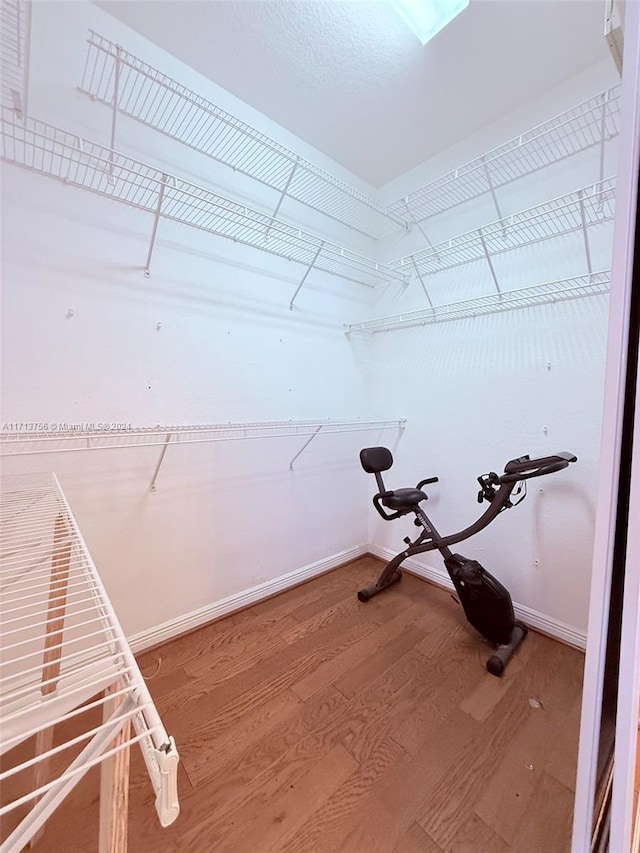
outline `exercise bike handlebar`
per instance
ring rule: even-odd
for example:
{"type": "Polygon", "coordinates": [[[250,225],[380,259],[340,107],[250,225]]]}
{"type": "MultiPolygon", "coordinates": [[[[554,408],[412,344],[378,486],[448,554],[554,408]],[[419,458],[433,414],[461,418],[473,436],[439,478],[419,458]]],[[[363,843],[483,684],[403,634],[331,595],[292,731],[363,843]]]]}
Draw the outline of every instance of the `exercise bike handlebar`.
{"type": "Polygon", "coordinates": [[[508,462],[505,467],[505,473],[498,478],[499,484],[508,484],[553,473],[566,468],[571,463],[576,461],[577,457],[573,453],[563,452],[555,455],[532,459],[527,456],[508,462]]]}

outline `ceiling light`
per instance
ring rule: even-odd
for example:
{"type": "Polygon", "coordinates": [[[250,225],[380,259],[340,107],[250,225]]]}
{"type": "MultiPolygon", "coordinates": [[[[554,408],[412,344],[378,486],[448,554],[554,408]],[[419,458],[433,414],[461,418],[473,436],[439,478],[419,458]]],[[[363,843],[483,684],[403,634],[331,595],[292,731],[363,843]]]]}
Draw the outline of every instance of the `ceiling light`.
{"type": "Polygon", "coordinates": [[[390,3],[421,42],[423,46],[468,6],[469,0],[389,0],[390,3]]]}

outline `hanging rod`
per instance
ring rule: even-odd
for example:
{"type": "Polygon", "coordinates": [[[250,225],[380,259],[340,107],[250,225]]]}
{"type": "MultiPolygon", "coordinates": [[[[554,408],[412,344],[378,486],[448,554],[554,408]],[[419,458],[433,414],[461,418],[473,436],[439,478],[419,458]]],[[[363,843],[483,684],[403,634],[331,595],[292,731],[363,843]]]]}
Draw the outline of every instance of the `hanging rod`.
{"type": "Polygon", "coordinates": [[[38,120],[28,119],[25,124],[18,123],[3,109],[2,114],[2,158],[6,161],[153,214],[154,220],[151,250],[158,220],[172,220],[300,264],[370,287],[376,284],[404,281],[404,275],[355,252],[288,225],[272,217],[111,150],[38,120]]]}
{"type": "Polygon", "coordinates": [[[604,179],[604,145],[619,133],[620,94],[619,85],[581,103],[438,178],[388,206],[387,213],[411,218],[418,223],[482,195],[492,194],[496,203],[495,190],[512,182],[595,146],[601,146],[599,181],[604,179]]]}
{"type": "Polygon", "coordinates": [[[423,276],[469,262],[488,259],[505,252],[531,245],[552,238],[579,231],[586,233],[587,227],[613,220],[615,201],[615,177],[594,184],[452,238],[428,248],[390,262],[388,267],[398,273],[405,271],[408,275],[414,267],[423,276]]]}
{"type": "Polygon", "coordinates": [[[384,236],[406,226],[403,217],[389,212],[369,197],[192,91],[94,31],[90,30],[84,70],[79,90],[93,99],[165,135],[277,191],[281,196],[278,208],[285,196],[373,238],[384,236]]]}
{"type": "Polygon", "coordinates": [[[494,313],[600,294],[608,293],[610,285],[610,270],[542,284],[530,287],[497,293],[458,302],[411,311],[351,324],[345,324],[345,333],[379,333],[407,327],[420,326],[494,313]]]}

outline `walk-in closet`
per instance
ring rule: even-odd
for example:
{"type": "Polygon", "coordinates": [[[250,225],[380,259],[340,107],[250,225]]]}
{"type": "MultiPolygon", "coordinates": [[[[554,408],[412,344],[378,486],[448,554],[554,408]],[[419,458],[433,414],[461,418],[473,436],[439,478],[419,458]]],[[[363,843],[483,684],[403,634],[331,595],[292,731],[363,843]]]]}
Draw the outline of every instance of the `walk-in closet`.
{"type": "Polygon", "coordinates": [[[490,853],[630,851],[634,848],[639,667],[636,421],[638,270],[634,260],[640,126],[640,9],[636,1],[232,0],[228,2],[1,0],[2,252],[1,500],[0,851],[201,852],[490,853]],[[416,35],[414,16],[446,10],[449,18],[416,35]],[[396,574],[380,575],[398,554],[396,574]]]}

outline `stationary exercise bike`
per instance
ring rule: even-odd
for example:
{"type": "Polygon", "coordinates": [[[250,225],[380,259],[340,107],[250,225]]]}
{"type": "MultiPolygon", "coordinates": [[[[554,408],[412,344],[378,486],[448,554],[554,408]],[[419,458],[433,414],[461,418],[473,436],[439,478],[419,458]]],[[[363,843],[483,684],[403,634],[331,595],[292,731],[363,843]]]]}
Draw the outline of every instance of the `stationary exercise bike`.
{"type": "Polygon", "coordinates": [[[438,477],[423,479],[413,488],[386,490],[381,473],[390,469],[393,463],[393,456],[385,446],[361,449],[360,460],[365,472],[375,474],[378,490],[372,502],[383,519],[392,520],[411,513],[415,514],[414,524],[423,529],[414,541],[405,536],[407,548],[392,559],[385,567],[376,582],[358,592],[359,601],[365,602],[401,579],[400,564],[410,556],[436,549],[440,552],[468,621],[483,636],[498,647],[486,664],[488,672],[501,677],[508,662],[528,632],[527,626],[515,619],[511,597],[507,589],[478,562],[453,553],[448,547],[468,538],[483,529],[504,510],[517,505],[526,497],[526,480],[559,471],[578,459],[574,454],[564,452],[556,455],[533,459],[525,456],[509,461],[502,475],[491,472],[477,478],[480,485],[478,503],[489,502],[489,507],[473,524],[457,533],[442,538],[419,504],[429,498],[422,487],[438,482],[438,477]]]}

